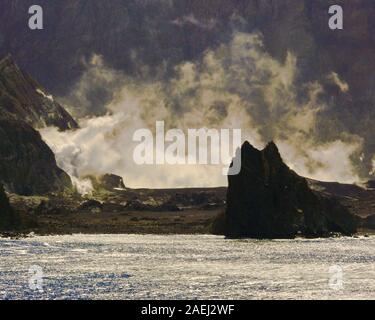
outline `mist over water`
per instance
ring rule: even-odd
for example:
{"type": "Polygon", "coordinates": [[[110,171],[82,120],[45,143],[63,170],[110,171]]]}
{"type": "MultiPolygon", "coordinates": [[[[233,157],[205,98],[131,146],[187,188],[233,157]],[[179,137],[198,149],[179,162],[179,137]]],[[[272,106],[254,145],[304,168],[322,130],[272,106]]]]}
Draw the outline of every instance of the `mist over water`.
{"type": "MultiPolygon", "coordinates": [[[[186,131],[190,128],[242,129],[242,138],[260,149],[269,141],[274,140],[280,148],[281,155],[289,166],[301,175],[319,180],[352,183],[363,179],[359,172],[363,150],[363,140],[358,136],[345,132],[339,132],[334,136],[322,138],[319,125],[328,106],[324,98],[324,88],[319,82],[299,83],[298,78],[297,58],[290,52],[282,63],[274,59],[265,51],[262,34],[235,32],[230,40],[217,48],[209,50],[197,61],[185,62],[175,66],[173,75],[168,78],[135,78],[108,67],[101,56],[93,55],[84,75],[64,101],[75,106],[71,108],[80,119],[80,129],[72,132],[58,132],[54,127],[41,130],[42,136],[55,153],[59,165],[78,183],[79,179],[88,174],[114,173],[123,176],[127,187],[185,187],[200,186],[204,187],[226,185],[226,177],[221,174],[222,166],[192,165],[137,166],[131,158],[136,145],[132,140],[133,133],[139,128],[148,128],[154,132],[155,121],[165,121],[166,129],[175,128],[186,131]]],[[[350,91],[349,85],[335,72],[326,75],[326,80],[343,92],[350,91]]]]}

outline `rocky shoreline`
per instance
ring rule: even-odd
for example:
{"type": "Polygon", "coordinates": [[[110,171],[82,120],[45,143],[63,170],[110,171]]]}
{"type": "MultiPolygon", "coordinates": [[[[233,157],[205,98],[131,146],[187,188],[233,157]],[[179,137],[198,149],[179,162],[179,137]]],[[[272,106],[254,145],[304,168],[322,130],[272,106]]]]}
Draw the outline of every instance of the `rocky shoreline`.
{"type": "Polygon", "coordinates": [[[12,235],[16,237],[22,237],[32,232],[39,235],[83,233],[88,234],[107,234],[111,233],[118,234],[126,233],[147,234],[210,234],[211,225],[216,218],[225,208],[225,198],[226,188],[198,189],[178,189],[156,190],[144,189],[104,190],[96,191],[91,197],[83,197],[74,193],[70,193],[28,197],[13,194],[9,195],[11,205],[15,208],[22,222],[20,229],[3,233],[6,236],[12,235]]]}
{"type": "MultiPolygon", "coordinates": [[[[21,196],[14,194],[9,194],[9,202],[15,210],[21,221],[19,228],[8,231],[0,232],[0,237],[11,238],[23,238],[35,235],[61,235],[82,233],[83,234],[197,234],[224,234],[215,230],[216,219],[224,214],[226,206],[227,187],[219,188],[171,189],[162,190],[140,189],[109,190],[101,189],[89,197],[82,197],[76,193],[54,194],[43,196],[21,196]]],[[[359,223],[358,231],[352,236],[375,235],[375,229],[371,225],[359,223]]],[[[339,233],[331,232],[320,237],[338,237],[339,233]]],[[[309,239],[309,235],[297,234],[296,238],[304,237],[309,239]]],[[[365,221],[368,219],[357,216],[358,221],[365,221]]]]}

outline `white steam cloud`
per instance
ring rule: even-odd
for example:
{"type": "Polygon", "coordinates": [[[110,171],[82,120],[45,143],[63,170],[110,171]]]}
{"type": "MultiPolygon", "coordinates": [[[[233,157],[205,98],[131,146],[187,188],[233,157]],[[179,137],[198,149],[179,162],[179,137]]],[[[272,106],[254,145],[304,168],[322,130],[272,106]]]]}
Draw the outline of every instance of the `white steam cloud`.
{"type": "MultiPolygon", "coordinates": [[[[185,130],[189,128],[242,128],[242,137],[260,149],[271,139],[276,142],[285,161],[301,175],[327,181],[354,182],[359,181],[352,163],[352,158],[359,154],[363,142],[357,137],[344,134],[331,141],[320,142],[316,130],[317,116],[327,107],[320,99],[322,88],[319,83],[297,83],[298,70],[295,56],[289,52],[283,64],[272,58],[264,49],[261,34],[235,33],[230,43],[222,45],[215,50],[207,51],[200,61],[183,63],[175,68],[175,75],[166,80],[137,80],[107,68],[99,56],[94,56],[72,97],[76,105],[86,112],[92,100],[89,96],[92,86],[108,90],[111,94],[111,101],[105,105],[94,105],[94,111],[105,107],[107,114],[80,121],[81,130],[59,133],[54,127],[42,130],[43,137],[53,150],[60,166],[78,181],[80,177],[90,174],[114,173],[122,176],[128,187],[181,187],[226,185],[226,177],[221,174],[221,166],[184,165],[139,166],[134,163],[132,156],[135,145],[132,141],[134,131],[141,128],[154,129],[156,121],[164,120],[167,127],[185,130]]],[[[345,91],[345,83],[333,75],[331,79],[345,91]]]]}

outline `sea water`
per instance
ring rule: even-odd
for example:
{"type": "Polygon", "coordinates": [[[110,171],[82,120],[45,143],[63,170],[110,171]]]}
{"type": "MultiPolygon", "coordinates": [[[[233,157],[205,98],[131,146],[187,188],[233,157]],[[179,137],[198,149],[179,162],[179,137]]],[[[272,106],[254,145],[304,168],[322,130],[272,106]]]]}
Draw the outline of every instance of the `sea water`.
{"type": "Polygon", "coordinates": [[[20,240],[0,239],[0,299],[204,299],[375,299],[375,237],[320,239],[272,240],[229,240],[219,236],[202,235],[67,235],[65,236],[38,236],[20,240]]]}

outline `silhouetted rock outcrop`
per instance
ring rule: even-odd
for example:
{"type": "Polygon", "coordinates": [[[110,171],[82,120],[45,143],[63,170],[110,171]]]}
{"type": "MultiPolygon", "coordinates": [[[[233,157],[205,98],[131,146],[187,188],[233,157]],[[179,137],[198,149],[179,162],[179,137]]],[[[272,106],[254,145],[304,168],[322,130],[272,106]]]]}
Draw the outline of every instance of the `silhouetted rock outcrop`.
{"type": "Polygon", "coordinates": [[[356,220],[334,197],[327,197],[310,189],[305,178],[299,176],[284,163],[275,144],[270,142],[263,151],[257,150],[246,141],[241,148],[241,163],[241,170],[239,174],[228,177],[229,181],[227,196],[227,207],[225,215],[221,217],[222,221],[217,221],[214,226],[222,228],[221,232],[230,237],[271,238],[292,238],[299,234],[306,236],[322,236],[329,235],[332,231],[348,235],[356,232],[356,220]]]}
{"type": "Polygon", "coordinates": [[[62,191],[66,188],[72,188],[69,176],[57,166],[54,154],[42,139],[39,133],[23,121],[0,119],[0,181],[8,191],[19,194],[24,195],[43,194],[54,191],[62,191]]]}
{"type": "Polygon", "coordinates": [[[15,213],[9,203],[9,201],[5,193],[2,185],[0,183],[0,231],[12,231],[17,227],[18,219],[17,215],[15,213]]]}

